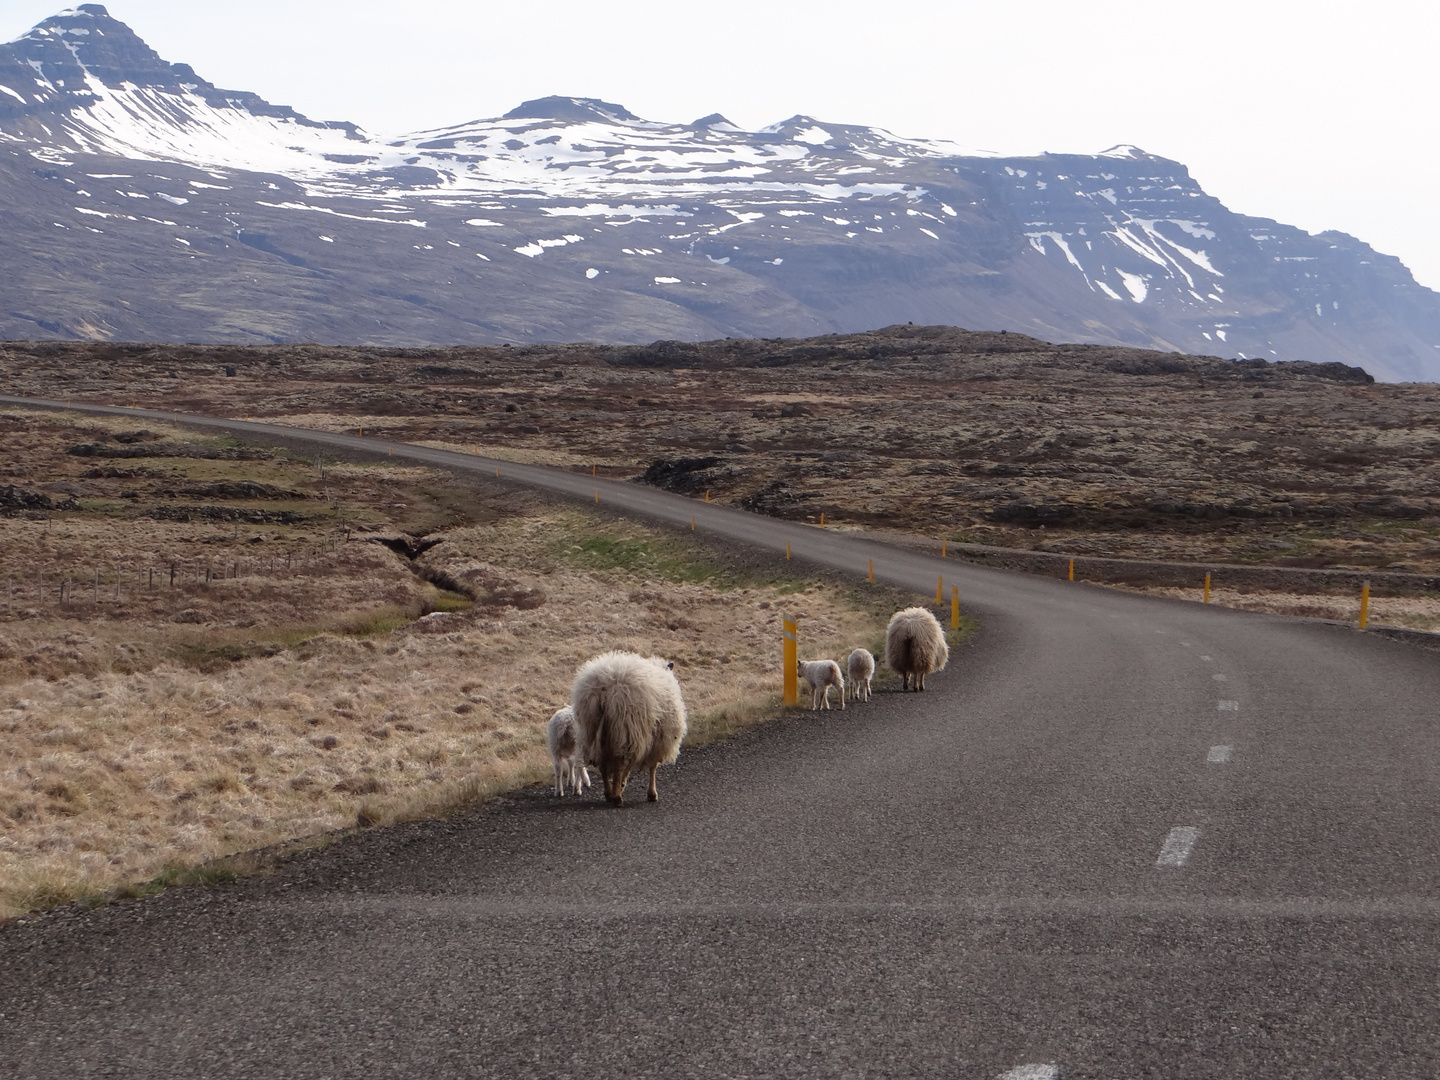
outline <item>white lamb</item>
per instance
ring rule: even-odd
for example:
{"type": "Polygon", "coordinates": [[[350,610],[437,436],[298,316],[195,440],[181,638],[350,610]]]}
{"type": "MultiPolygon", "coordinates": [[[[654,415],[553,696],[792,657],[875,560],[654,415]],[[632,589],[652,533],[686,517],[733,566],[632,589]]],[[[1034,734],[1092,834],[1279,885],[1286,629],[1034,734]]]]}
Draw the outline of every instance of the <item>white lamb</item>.
{"type": "Polygon", "coordinates": [[[839,665],[832,660],[809,661],[797,660],[797,671],[800,679],[808,683],[812,690],[812,712],[821,708],[821,701],[826,710],[830,709],[828,696],[830,687],[834,686],[839,691],[840,709],[845,709],[846,696],[844,680],[839,665]]]}
{"type": "Polygon", "coordinates": [[[924,691],[924,675],[943,670],[948,660],[948,648],[943,630],[934,616],[926,608],[912,607],[894,614],[887,628],[886,651],[886,664],[896,673],[902,675],[902,693],[909,688],[912,678],[917,691],[924,691]]]}
{"type": "Polygon", "coordinates": [[[849,655],[847,663],[850,695],[855,699],[868,701],[871,697],[872,681],[876,665],[874,656],[865,648],[857,648],[849,655]]]}
{"type": "Polygon", "coordinates": [[[675,761],[687,730],[686,711],[680,687],[673,673],[673,665],[661,659],[616,650],[593,658],[579,669],[572,690],[571,703],[578,732],[582,760],[599,766],[607,800],[615,806],[623,805],[623,792],[632,769],[649,769],[648,801],[657,801],[656,772],[660,764],[675,761]]]}
{"type": "Polygon", "coordinates": [[[590,781],[579,746],[573,708],[567,705],[554,713],[547,726],[547,742],[554,769],[556,796],[565,796],[567,784],[577,796],[590,786],[590,781]]]}

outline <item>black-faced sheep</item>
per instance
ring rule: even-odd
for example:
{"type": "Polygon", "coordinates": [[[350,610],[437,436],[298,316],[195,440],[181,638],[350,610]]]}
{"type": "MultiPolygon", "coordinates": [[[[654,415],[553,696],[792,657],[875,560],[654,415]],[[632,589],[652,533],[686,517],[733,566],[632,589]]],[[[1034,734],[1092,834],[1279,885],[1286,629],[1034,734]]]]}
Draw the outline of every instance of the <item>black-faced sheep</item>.
{"type": "Polygon", "coordinates": [[[567,785],[578,795],[591,785],[579,746],[578,735],[572,707],[566,706],[554,713],[547,726],[547,744],[553,763],[556,795],[564,797],[567,785]]]}
{"type": "Polygon", "coordinates": [[[856,648],[847,659],[849,693],[856,699],[868,701],[871,697],[872,681],[875,669],[875,657],[865,648],[856,648]]]}
{"type": "Polygon", "coordinates": [[[830,709],[828,696],[830,687],[834,686],[839,691],[840,707],[844,710],[846,697],[844,680],[839,665],[832,660],[810,661],[797,660],[797,672],[800,679],[809,684],[812,691],[812,711],[820,709],[822,700],[825,710],[830,709]]]}
{"type": "Polygon", "coordinates": [[[943,670],[948,660],[948,649],[944,632],[935,617],[924,607],[912,607],[896,613],[890,621],[887,630],[885,662],[892,670],[902,676],[902,692],[908,689],[913,676],[916,691],[924,691],[924,675],[943,670]]]}
{"type": "Polygon", "coordinates": [[[633,653],[614,651],[595,657],[579,668],[570,696],[584,761],[597,765],[602,775],[607,802],[622,806],[624,789],[632,770],[649,768],[648,801],[657,801],[656,772],[660,764],[675,761],[687,730],[686,711],[680,687],[670,664],[656,657],[643,657],[633,653]]]}

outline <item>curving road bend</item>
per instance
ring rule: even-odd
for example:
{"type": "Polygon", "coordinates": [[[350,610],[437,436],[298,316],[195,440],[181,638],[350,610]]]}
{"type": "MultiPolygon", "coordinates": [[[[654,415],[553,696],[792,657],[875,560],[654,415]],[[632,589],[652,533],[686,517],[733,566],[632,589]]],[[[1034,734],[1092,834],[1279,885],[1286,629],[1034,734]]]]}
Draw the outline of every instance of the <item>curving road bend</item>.
{"type": "MultiPolygon", "coordinates": [[[[924,695],[881,694],[868,706],[784,718],[728,742],[687,752],[662,775],[662,803],[620,809],[527,791],[450,820],[379,830],[282,867],[276,876],[84,912],[64,912],[0,930],[0,1077],[867,1077],[1050,1078],[1429,1077],[1440,1075],[1440,665],[1435,654],[1341,628],[1153,599],[955,563],[620,483],[398,444],[395,456],[504,476],[632,512],[698,527],[860,574],[873,556],[878,576],[925,594],[942,572],[984,627],[924,695]]],[[[384,453],[382,440],[183,416],[184,422],[384,453]]],[[[105,409],[170,420],[174,413],[105,409]]]]}

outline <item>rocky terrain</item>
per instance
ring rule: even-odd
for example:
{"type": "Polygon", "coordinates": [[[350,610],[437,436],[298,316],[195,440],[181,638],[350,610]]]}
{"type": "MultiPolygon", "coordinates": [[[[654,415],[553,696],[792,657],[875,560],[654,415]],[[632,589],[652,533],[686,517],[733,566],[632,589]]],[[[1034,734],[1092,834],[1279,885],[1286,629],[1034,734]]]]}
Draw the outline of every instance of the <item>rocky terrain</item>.
{"type": "Polygon", "coordinates": [[[504,116],[394,137],[373,136],[344,121],[318,122],[247,92],[217,89],[184,64],[169,64],[100,5],[86,4],[47,20],[0,52],[0,338],[407,345],[675,339],[849,333],[897,322],[960,324],[1024,332],[1047,338],[1230,356],[1359,364],[1382,380],[1440,378],[1440,295],[1418,285],[1400,263],[1339,232],[1314,236],[1274,221],[1235,214],[1198,187],[1183,165],[1122,145],[1099,155],[984,156],[953,145],[799,116],[749,132],[714,114],[689,123],[656,123],[603,100],[553,97],[525,103],[504,116]]]}
{"type": "MultiPolygon", "coordinates": [[[[1054,345],[1016,334],[904,325],[873,333],[792,340],[663,341],[643,346],[557,346],[414,349],[14,343],[0,348],[0,386],[4,392],[256,418],[444,445],[629,478],[795,520],[945,539],[1082,554],[1296,566],[1440,571],[1440,390],[1425,384],[1379,384],[1357,367],[1234,360],[1098,346],[1054,345]]],[[[99,495],[108,481],[32,474],[11,465],[0,481],[64,497],[99,495]]]]}

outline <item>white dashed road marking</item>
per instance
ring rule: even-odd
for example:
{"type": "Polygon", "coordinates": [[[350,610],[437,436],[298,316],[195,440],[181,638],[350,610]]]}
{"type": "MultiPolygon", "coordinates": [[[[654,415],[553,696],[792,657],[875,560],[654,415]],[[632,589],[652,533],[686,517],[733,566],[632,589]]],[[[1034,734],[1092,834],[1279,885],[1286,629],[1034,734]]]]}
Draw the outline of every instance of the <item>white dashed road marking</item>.
{"type": "Polygon", "coordinates": [[[1180,867],[1185,865],[1201,832],[1197,827],[1179,826],[1171,829],[1165,840],[1156,862],[1157,868],[1180,867]]]}
{"type": "Polygon", "coordinates": [[[1207,763],[1213,763],[1218,764],[1229,763],[1233,760],[1234,747],[1231,745],[1217,745],[1210,748],[1207,757],[1207,763]]]}
{"type": "Polygon", "coordinates": [[[1208,655],[1201,655],[1201,660],[1205,662],[1212,662],[1213,658],[1208,655]]]}
{"type": "Polygon", "coordinates": [[[1228,681],[1228,675],[1217,673],[1212,675],[1212,680],[1219,682],[1224,682],[1228,681]]]}
{"type": "Polygon", "coordinates": [[[1217,703],[1217,711],[1239,712],[1239,702],[1232,700],[1219,700],[1217,703]]]}
{"type": "Polygon", "coordinates": [[[1051,1063],[1047,1064],[1026,1064],[1018,1066],[1000,1075],[996,1080],[1058,1080],[1059,1074],[1058,1064],[1051,1063]]]}

